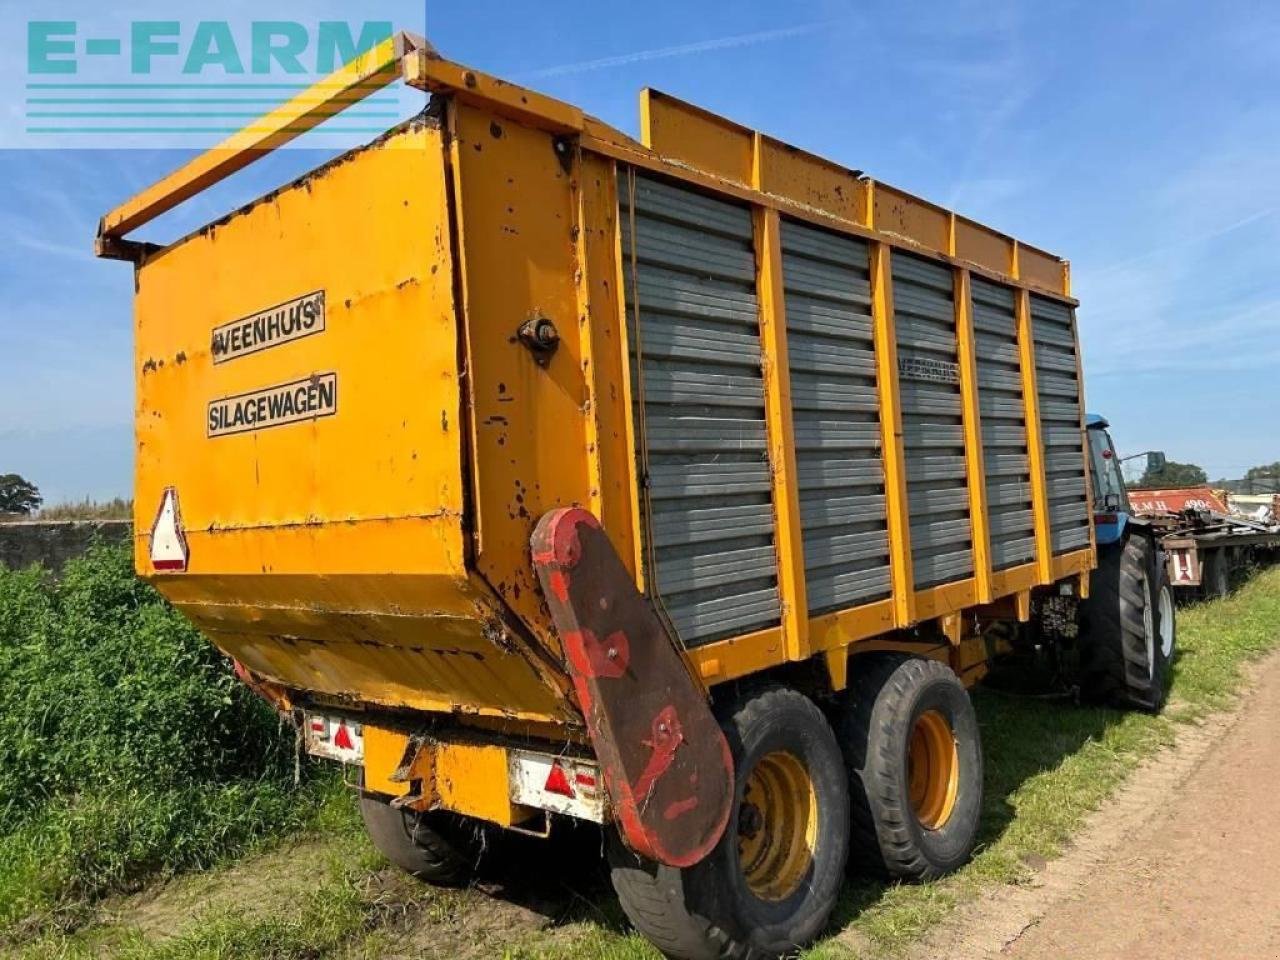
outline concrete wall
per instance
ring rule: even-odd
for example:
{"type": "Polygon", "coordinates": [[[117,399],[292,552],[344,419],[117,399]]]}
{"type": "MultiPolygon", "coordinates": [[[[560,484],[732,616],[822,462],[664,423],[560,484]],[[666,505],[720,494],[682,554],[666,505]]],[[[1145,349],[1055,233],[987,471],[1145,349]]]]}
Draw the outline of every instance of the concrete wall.
{"type": "Polygon", "coordinates": [[[84,553],[95,540],[114,542],[125,542],[132,536],[132,524],[128,521],[35,521],[0,522],[0,567],[18,569],[38,562],[50,570],[59,571],[65,562],[84,553]]]}

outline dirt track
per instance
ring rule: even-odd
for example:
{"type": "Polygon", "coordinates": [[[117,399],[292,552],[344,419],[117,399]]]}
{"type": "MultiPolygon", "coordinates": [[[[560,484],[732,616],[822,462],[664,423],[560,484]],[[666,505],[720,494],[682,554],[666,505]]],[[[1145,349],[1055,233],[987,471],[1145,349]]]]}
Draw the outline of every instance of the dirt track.
{"type": "Polygon", "coordinates": [[[1176,748],[1137,772],[1128,787],[1095,816],[1075,847],[1026,887],[1002,890],[985,898],[937,931],[914,956],[958,960],[999,957],[1020,960],[1142,960],[1156,958],[1277,960],[1280,956],[1280,654],[1260,664],[1253,688],[1238,712],[1182,736],[1176,748]]]}

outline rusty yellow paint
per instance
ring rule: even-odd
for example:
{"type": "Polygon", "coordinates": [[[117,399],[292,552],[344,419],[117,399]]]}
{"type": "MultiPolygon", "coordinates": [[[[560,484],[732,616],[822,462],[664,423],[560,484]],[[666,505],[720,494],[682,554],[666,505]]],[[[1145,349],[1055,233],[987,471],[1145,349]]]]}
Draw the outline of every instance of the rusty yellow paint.
{"type": "Polygon", "coordinates": [[[967,688],[974,685],[985,675],[988,669],[988,659],[986,642],[983,638],[970,636],[956,640],[951,651],[951,665],[967,688]]]}
{"type": "MultiPolygon", "coordinates": [[[[1073,310],[1071,327],[1076,365],[1076,381],[1079,386],[1078,404],[1080,416],[1081,453],[1084,470],[1086,498],[1086,518],[1088,523],[1089,549],[1090,555],[1096,557],[1096,527],[1093,522],[1094,512],[1094,488],[1092,476],[1092,459],[1089,452],[1088,430],[1086,425],[1087,409],[1082,353],[1080,346],[1078,329],[1073,310]]],[[[1064,263],[1064,286],[1069,286],[1069,277],[1064,263]]]]}
{"type": "Polygon", "coordinates": [[[979,602],[977,585],[975,577],[964,580],[943,584],[916,592],[914,598],[914,616],[917,621],[934,619],[975,605],[979,602]]]}
{"type": "Polygon", "coordinates": [[[760,335],[770,468],[775,520],[775,544],[778,562],[777,574],[784,644],[788,658],[796,661],[809,656],[808,626],[809,622],[793,431],[779,217],[776,211],[757,209],[754,224],[757,262],[757,288],[760,316],[760,335]]]}
{"type": "Polygon", "coordinates": [[[1016,613],[1018,621],[1024,623],[1030,621],[1031,611],[1031,595],[1029,591],[1021,591],[1014,595],[1015,599],[1016,613]]]}
{"type": "Polygon", "coordinates": [[[850,669],[855,672],[859,669],[858,658],[865,654],[890,652],[922,657],[948,663],[953,649],[948,642],[938,642],[936,638],[918,639],[907,634],[895,633],[864,641],[856,645],[851,651],[853,662],[850,669]]]}
{"type": "Polygon", "coordinates": [[[1017,339],[1022,380],[1029,469],[1031,484],[1037,567],[1041,583],[1052,583],[1052,545],[1046,486],[1043,437],[1039,409],[1032,319],[1028,291],[1022,290],[1017,293],[1015,302],[1017,339]]]}
{"type": "Polygon", "coordinates": [[[265,677],[288,686],[398,707],[501,713],[513,707],[530,718],[565,720],[573,715],[534,650],[513,641],[506,650],[494,644],[501,606],[470,578],[466,557],[457,325],[443,132],[420,121],[146,258],[138,267],[135,306],[136,391],[135,566],[225,650],[265,677]],[[337,373],[337,415],[223,436],[207,437],[208,406],[266,386],[303,380],[328,371],[337,373]],[[214,363],[211,330],[317,290],[325,294],[324,332],[214,363]],[[156,575],[149,564],[149,532],[164,490],[175,487],[191,556],[187,573],[156,575]],[[199,297],[190,296],[192,277],[204,278],[199,297]],[[352,456],[374,445],[376,456],[352,456]]]}
{"type": "Polygon", "coordinates": [[[407,734],[365,724],[365,729],[364,789],[387,796],[403,796],[413,791],[418,798],[408,801],[408,808],[420,810],[445,810],[509,827],[529,818],[536,813],[510,800],[509,752],[505,745],[467,740],[425,739],[411,758],[406,782],[397,782],[389,779],[404,757],[409,741],[407,734]]]}
{"type": "Polygon", "coordinates": [[[947,255],[950,232],[949,213],[944,208],[878,181],[874,191],[874,220],[877,231],[911,242],[929,251],[947,255]]]}
{"type": "Polygon", "coordinates": [[[578,323],[587,332],[582,341],[584,381],[588,391],[589,414],[586,419],[587,452],[591,484],[587,501],[606,531],[633,578],[639,578],[640,523],[638,506],[638,482],[633,451],[631,404],[621,257],[616,164],[595,154],[578,153],[579,174],[572,187],[577,199],[576,232],[578,323]]]}
{"type": "Polygon", "coordinates": [[[991,591],[993,598],[1003,597],[1021,591],[1026,590],[1040,583],[1039,571],[1036,563],[1032,562],[1000,571],[994,571],[991,576],[991,591]]]}
{"type": "MultiPolygon", "coordinates": [[[[620,393],[619,414],[623,421],[622,435],[626,442],[622,454],[626,458],[631,509],[631,548],[628,552],[637,587],[642,592],[646,590],[645,543],[641,529],[642,521],[641,500],[645,500],[644,509],[648,509],[646,494],[641,488],[637,451],[645,448],[636,430],[636,418],[630,414],[635,408],[635,389],[631,377],[631,349],[627,332],[628,321],[637,330],[639,322],[639,301],[632,307],[634,316],[627,318],[626,288],[628,275],[635,284],[636,256],[633,249],[630,259],[623,254],[623,226],[620,212],[613,235],[613,254],[616,262],[615,281],[615,308],[619,318],[617,342],[609,359],[619,374],[609,390],[620,393]]],[[[628,199],[626,205],[631,221],[626,228],[635,236],[635,175],[632,169],[619,170],[615,162],[615,188],[620,194],[625,191],[628,199]]]]}
{"type": "MultiPolygon", "coordinates": [[[[921,241],[890,232],[881,232],[874,222],[875,182],[865,178],[857,181],[857,212],[865,219],[854,221],[808,204],[801,199],[772,193],[764,193],[747,184],[741,184],[666,158],[627,138],[619,132],[587,117],[585,131],[580,137],[584,147],[620,162],[751,204],[777,209],[782,214],[828,229],[869,240],[882,242],[896,249],[906,249],[916,252],[930,252],[921,241]]],[[[940,249],[934,253],[938,258],[967,268],[975,275],[1016,288],[1031,287],[1010,274],[1010,260],[1007,256],[996,264],[984,264],[961,260],[940,249]]],[[[1072,305],[1076,301],[1056,290],[1037,290],[1041,293],[1072,305]]]]}
{"type": "Polygon", "coordinates": [[[781,627],[772,627],[748,634],[706,644],[689,650],[687,654],[697,673],[708,685],[740,678],[787,661],[786,650],[781,627]]]}
{"type": "Polygon", "coordinates": [[[156,183],[104,216],[99,227],[100,244],[116,240],[333,116],[340,111],[385,87],[400,76],[399,62],[406,49],[405,35],[401,34],[383,41],[288,101],[156,183]]]}
{"type": "Polygon", "coordinates": [[[474,817],[504,826],[511,826],[526,818],[530,812],[513,804],[510,799],[509,774],[509,755],[504,745],[488,743],[438,742],[433,745],[433,783],[428,795],[431,807],[474,817]]]}
{"type": "Polygon", "coordinates": [[[810,640],[814,650],[831,651],[891,631],[895,624],[895,608],[892,600],[883,600],[840,611],[820,615],[810,620],[810,640]]]}
{"type": "MultiPolygon", "coordinates": [[[[640,102],[642,144],[663,160],[704,173],[723,183],[746,185],[766,195],[784,199],[800,210],[816,211],[846,223],[871,228],[914,247],[955,258],[967,266],[1009,279],[1019,258],[1014,239],[907,192],[867,178],[862,173],[790,145],[700,107],[654,89],[644,89],[640,102]]],[[[1026,285],[1057,296],[1069,296],[1069,270],[1065,260],[1026,245],[1026,285]]],[[[615,146],[626,144],[611,128],[592,127],[588,117],[587,132],[615,146]]]]}
{"type": "Polygon", "coordinates": [[[594,485],[589,462],[591,379],[583,368],[591,347],[588,327],[581,322],[573,232],[583,230],[572,190],[573,177],[558,153],[551,132],[503,119],[460,102],[449,108],[456,244],[467,253],[459,264],[467,363],[475,569],[551,651],[559,649],[527,553],[533,526],[545,512],[557,506],[590,502],[594,485]],[[559,335],[559,346],[544,367],[515,337],[521,324],[536,317],[552,321],[559,335]]]}
{"type": "Polygon", "coordinates": [[[839,693],[846,689],[848,681],[849,651],[847,647],[842,646],[827,650],[823,654],[832,691],[839,693]]]}
{"type": "Polygon", "coordinates": [[[754,165],[751,130],[701,108],[647,87],[641,92],[640,107],[641,143],[666,159],[682,163],[724,179],[744,184],[752,184],[754,165]]]}
{"type": "Polygon", "coordinates": [[[1019,242],[1019,278],[1029,286],[1060,295],[1070,295],[1069,276],[1069,269],[1066,262],[1044,251],[1040,250],[1025,243],[1019,242]]]}
{"type": "Polygon", "coordinates": [[[1077,574],[1088,573],[1095,565],[1093,548],[1087,548],[1054,557],[1052,564],[1052,580],[1056,582],[1077,574]]]}
{"type": "Polygon", "coordinates": [[[409,783],[404,781],[394,781],[390,779],[403,760],[409,738],[406,734],[365,723],[363,727],[364,759],[363,768],[363,789],[390,797],[402,796],[409,791],[409,783]]]}
{"type": "Polygon", "coordinates": [[[428,92],[450,94],[457,104],[474,107],[521,124],[558,134],[574,134],[583,131],[585,120],[581,110],[566,103],[439,57],[431,50],[417,49],[404,56],[403,73],[406,84],[428,92]]]}
{"type": "Polygon", "coordinates": [[[904,627],[915,620],[915,595],[912,563],[905,460],[901,416],[901,407],[889,246],[883,243],[873,243],[870,249],[870,280],[878,394],[880,401],[880,422],[892,588],[897,624],[904,627]]]}
{"type": "Polygon", "coordinates": [[[959,612],[951,612],[938,617],[937,621],[939,633],[946,637],[953,646],[957,646],[961,643],[963,632],[963,622],[959,612]]]}
{"type": "Polygon", "coordinates": [[[978,601],[982,603],[990,602],[992,568],[988,519],[984,450],[979,395],[976,339],[974,331],[969,270],[956,269],[954,283],[955,309],[962,410],[973,558],[978,601]]]}

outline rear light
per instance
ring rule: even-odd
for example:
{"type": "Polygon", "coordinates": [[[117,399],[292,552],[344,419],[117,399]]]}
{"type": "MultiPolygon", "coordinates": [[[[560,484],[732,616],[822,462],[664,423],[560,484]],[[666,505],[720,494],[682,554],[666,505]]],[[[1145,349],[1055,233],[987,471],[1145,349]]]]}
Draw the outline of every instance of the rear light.
{"type": "Polygon", "coordinates": [[[333,743],[336,748],[343,750],[355,750],[355,745],[345,723],[340,721],[333,739],[333,743]]]}
{"type": "Polygon", "coordinates": [[[601,788],[600,769],[595,761],[583,758],[524,750],[512,750],[509,755],[509,797],[514,804],[601,823],[607,819],[605,793],[601,788]]]}
{"type": "Polygon", "coordinates": [[[559,762],[553,762],[551,766],[544,784],[544,791],[570,798],[574,797],[575,793],[566,773],[559,762]]]}
{"type": "Polygon", "coordinates": [[[1117,524],[1118,520],[1118,515],[1114,513],[1103,513],[1094,515],[1094,521],[1095,525],[1117,524]]]}

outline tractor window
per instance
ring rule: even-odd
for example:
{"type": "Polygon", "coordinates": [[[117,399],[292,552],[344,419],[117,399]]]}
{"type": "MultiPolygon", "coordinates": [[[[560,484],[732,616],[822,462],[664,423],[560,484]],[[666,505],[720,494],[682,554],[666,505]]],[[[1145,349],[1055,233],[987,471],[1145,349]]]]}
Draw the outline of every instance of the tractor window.
{"type": "Polygon", "coordinates": [[[1109,501],[1114,509],[1128,510],[1128,503],[1124,484],[1121,476],[1119,463],[1110,436],[1104,429],[1092,428],[1087,431],[1089,439],[1094,502],[1094,509],[1100,512],[1105,510],[1109,501]]]}

